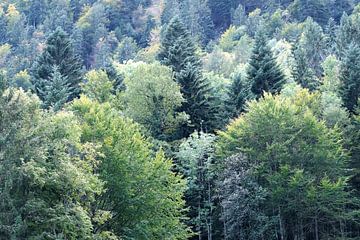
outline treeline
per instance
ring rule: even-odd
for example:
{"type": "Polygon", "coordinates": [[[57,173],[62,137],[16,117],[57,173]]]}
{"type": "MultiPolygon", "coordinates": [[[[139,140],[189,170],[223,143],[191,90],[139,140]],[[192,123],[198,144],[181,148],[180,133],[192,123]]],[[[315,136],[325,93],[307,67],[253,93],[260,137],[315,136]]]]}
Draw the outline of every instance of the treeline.
{"type": "Polygon", "coordinates": [[[318,0],[275,1],[217,0],[92,0],[28,1],[6,0],[0,4],[0,239],[200,239],[283,240],[358,239],[360,235],[360,43],[360,7],[356,1],[318,0]]]}

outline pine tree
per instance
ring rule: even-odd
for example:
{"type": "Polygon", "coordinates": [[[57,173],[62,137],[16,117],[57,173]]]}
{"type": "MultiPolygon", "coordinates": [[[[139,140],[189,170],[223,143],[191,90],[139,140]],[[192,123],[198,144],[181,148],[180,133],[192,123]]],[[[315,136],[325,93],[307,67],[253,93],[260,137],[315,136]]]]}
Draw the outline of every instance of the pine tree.
{"type": "Polygon", "coordinates": [[[54,65],[58,66],[58,69],[63,78],[66,78],[72,91],[67,101],[69,101],[79,96],[80,90],[79,84],[82,80],[82,65],[78,56],[74,52],[71,41],[65,32],[59,28],[54,32],[54,33],[50,35],[46,42],[46,47],[43,52],[37,60],[34,65],[32,69],[32,82],[34,86],[35,91],[42,101],[43,100],[46,92],[46,83],[51,77],[53,73],[54,65]]]}
{"type": "Polygon", "coordinates": [[[360,47],[355,44],[351,44],[348,49],[344,58],[342,61],[340,72],[340,79],[342,82],[342,86],[341,88],[343,101],[345,106],[352,112],[356,109],[357,101],[360,96],[360,47]]]}
{"type": "Polygon", "coordinates": [[[260,30],[257,34],[255,39],[255,43],[252,55],[250,59],[249,66],[247,70],[248,81],[253,83],[251,89],[254,94],[258,96],[258,97],[262,95],[263,91],[274,93],[280,92],[281,87],[285,80],[285,77],[279,66],[276,61],[270,48],[267,43],[267,39],[265,34],[260,30]]]}
{"type": "Polygon", "coordinates": [[[174,78],[180,85],[182,94],[186,101],[182,105],[179,110],[179,112],[186,112],[190,117],[191,125],[182,130],[183,137],[191,133],[194,129],[201,130],[210,130],[211,126],[211,122],[213,115],[209,102],[211,100],[209,96],[210,88],[209,84],[202,74],[201,69],[201,62],[196,53],[196,48],[190,37],[189,33],[178,18],[174,18],[169,24],[164,33],[161,43],[161,47],[158,58],[163,65],[170,66],[174,72],[174,78]]]}
{"type": "Polygon", "coordinates": [[[41,94],[43,101],[43,107],[46,108],[52,107],[56,111],[61,109],[62,107],[67,101],[71,93],[71,89],[69,85],[67,77],[62,76],[62,75],[59,70],[59,66],[54,65],[53,70],[51,74],[49,79],[45,82],[45,86],[44,90],[41,94]]]}

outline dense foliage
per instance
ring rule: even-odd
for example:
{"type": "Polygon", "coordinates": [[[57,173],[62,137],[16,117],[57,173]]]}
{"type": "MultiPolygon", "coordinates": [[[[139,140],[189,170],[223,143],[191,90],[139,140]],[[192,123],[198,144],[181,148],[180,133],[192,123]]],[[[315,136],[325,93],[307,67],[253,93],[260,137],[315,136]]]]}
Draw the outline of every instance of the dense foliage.
{"type": "Polygon", "coordinates": [[[1,0],[0,5],[0,240],[15,239],[89,239],[104,240],[129,239],[270,240],[340,240],[360,239],[360,0],[56,0],[1,0]]]}

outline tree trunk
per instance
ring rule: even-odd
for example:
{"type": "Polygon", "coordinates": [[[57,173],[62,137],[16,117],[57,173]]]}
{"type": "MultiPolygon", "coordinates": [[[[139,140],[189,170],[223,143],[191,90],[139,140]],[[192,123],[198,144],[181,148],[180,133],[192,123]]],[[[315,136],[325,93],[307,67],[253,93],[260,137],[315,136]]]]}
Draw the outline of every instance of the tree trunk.
{"type": "Polygon", "coordinates": [[[316,216],[315,221],[315,240],[319,240],[318,229],[318,220],[316,216]]]}

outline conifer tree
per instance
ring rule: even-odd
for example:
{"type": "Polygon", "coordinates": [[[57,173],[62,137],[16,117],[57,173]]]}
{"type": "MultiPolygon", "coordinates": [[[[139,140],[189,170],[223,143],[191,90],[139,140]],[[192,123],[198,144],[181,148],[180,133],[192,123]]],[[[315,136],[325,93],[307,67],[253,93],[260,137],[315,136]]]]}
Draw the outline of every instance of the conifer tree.
{"type": "Polygon", "coordinates": [[[232,118],[236,116],[243,110],[244,104],[246,99],[245,88],[246,87],[242,78],[241,74],[236,74],[231,85],[229,89],[229,98],[226,107],[229,114],[229,117],[232,118]]]}
{"type": "Polygon", "coordinates": [[[40,99],[44,101],[44,96],[46,96],[46,88],[47,82],[53,75],[54,65],[58,66],[59,73],[63,76],[63,79],[67,79],[68,83],[71,88],[71,93],[69,96],[68,101],[69,101],[78,96],[80,92],[79,84],[82,80],[82,65],[78,56],[74,52],[71,41],[65,32],[59,27],[54,33],[50,35],[46,42],[46,47],[43,52],[37,60],[34,65],[32,69],[32,82],[34,86],[34,90],[40,98],[40,99]]]}
{"type": "Polygon", "coordinates": [[[249,66],[247,70],[248,81],[253,83],[251,89],[254,94],[258,96],[262,95],[263,91],[274,93],[280,92],[281,87],[285,80],[285,77],[279,66],[276,61],[270,48],[267,44],[267,37],[261,29],[257,34],[255,39],[255,43],[252,55],[250,59],[249,66]]]}
{"type": "Polygon", "coordinates": [[[360,96],[360,47],[355,44],[351,44],[348,49],[344,58],[342,61],[340,72],[340,79],[342,82],[342,86],[341,88],[343,101],[345,106],[353,113],[357,105],[357,101],[360,96]]]}
{"type": "Polygon", "coordinates": [[[170,66],[174,72],[174,78],[180,85],[182,94],[186,101],[182,105],[179,110],[179,112],[186,112],[190,117],[191,125],[182,130],[182,134],[187,135],[195,129],[200,130],[209,130],[211,127],[211,122],[213,115],[209,102],[211,100],[209,96],[210,88],[209,84],[202,74],[201,69],[201,62],[196,53],[196,48],[190,37],[189,33],[178,18],[173,18],[163,34],[160,51],[158,55],[158,58],[163,65],[170,66]]]}
{"type": "Polygon", "coordinates": [[[43,100],[43,106],[46,108],[53,107],[54,111],[60,110],[62,106],[66,103],[71,93],[71,89],[69,85],[67,77],[62,76],[62,75],[59,70],[58,66],[54,65],[53,70],[50,77],[46,82],[45,84],[44,91],[40,92],[41,95],[43,100]]]}

